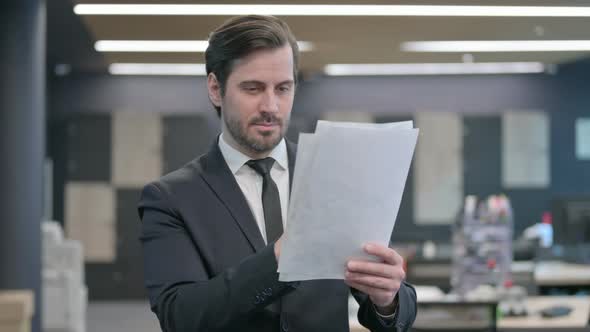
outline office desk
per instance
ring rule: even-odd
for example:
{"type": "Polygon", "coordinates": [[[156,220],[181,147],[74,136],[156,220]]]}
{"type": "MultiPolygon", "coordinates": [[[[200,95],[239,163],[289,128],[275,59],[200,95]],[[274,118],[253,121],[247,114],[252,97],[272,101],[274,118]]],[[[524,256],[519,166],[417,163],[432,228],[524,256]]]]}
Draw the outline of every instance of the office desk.
{"type": "Polygon", "coordinates": [[[535,331],[539,330],[556,331],[565,331],[569,329],[582,331],[586,328],[589,332],[588,321],[590,317],[590,297],[556,296],[542,296],[540,297],[529,297],[526,302],[529,315],[525,317],[504,317],[499,320],[497,324],[499,330],[504,331],[508,330],[513,331],[535,331]],[[573,308],[572,312],[567,316],[552,318],[542,318],[539,311],[545,308],[556,305],[565,305],[573,308]]]}
{"type": "MultiPolygon", "coordinates": [[[[447,292],[451,290],[450,280],[452,272],[452,263],[450,258],[446,260],[442,259],[424,260],[426,259],[410,261],[408,263],[407,277],[409,282],[415,285],[430,285],[438,287],[447,292]]],[[[533,275],[536,266],[533,261],[514,261],[511,265],[511,271],[513,278],[513,282],[518,285],[524,286],[530,294],[537,294],[537,289],[534,282],[533,275]]]]}
{"type": "Polygon", "coordinates": [[[540,286],[586,286],[590,285],[590,265],[576,264],[558,261],[546,261],[544,262],[538,262],[535,267],[534,273],[535,283],[540,286]]]}
{"type": "MultiPolygon", "coordinates": [[[[497,327],[498,331],[514,332],[525,332],[542,330],[549,331],[590,331],[590,327],[588,324],[590,317],[590,297],[581,297],[567,296],[563,297],[553,296],[540,296],[536,297],[529,297],[526,302],[529,315],[525,317],[501,317],[497,323],[497,327]],[[572,307],[572,312],[566,316],[554,318],[545,318],[541,317],[539,311],[545,308],[556,305],[566,305],[572,307]]],[[[359,324],[355,317],[351,317],[350,322],[350,332],[367,332],[368,330],[359,324]]]]}
{"type": "MultiPolygon", "coordinates": [[[[436,299],[425,298],[421,300],[421,292],[417,289],[418,301],[418,315],[414,324],[414,328],[418,328],[422,331],[432,331],[432,330],[453,332],[468,329],[481,331],[487,329],[495,331],[496,323],[496,314],[497,302],[493,301],[470,301],[468,302],[442,298],[436,299]]],[[[356,317],[351,315],[349,322],[351,332],[366,332],[368,330],[360,325],[356,319],[356,317]]]]}

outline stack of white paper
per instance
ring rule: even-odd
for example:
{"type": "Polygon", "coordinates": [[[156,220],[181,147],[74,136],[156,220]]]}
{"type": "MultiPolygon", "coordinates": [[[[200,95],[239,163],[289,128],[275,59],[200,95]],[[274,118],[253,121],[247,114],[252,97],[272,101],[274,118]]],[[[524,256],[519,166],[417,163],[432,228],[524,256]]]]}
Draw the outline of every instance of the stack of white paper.
{"type": "Polygon", "coordinates": [[[289,281],[319,279],[344,279],[345,263],[352,258],[373,259],[362,251],[363,243],[372,242],[387,246],[394,226],[418,134],[411,121],[385,124],[345,123],[319,121],[314,134],[304,134],[300,136],[286,229],[282,240],[279,264],[279,281],[289,281]]]}
{"type": "Polygon", "coordinates": [[[88,292],[84,280],[84,256],[82,243],[76,240],[64,239],[63,230],[60,224],[54,221],[42,221],[43,248],[42,273],[42,289],[43,293],[42,302],[43,319],[42,324],[44,332],[86,332],[86,311],[88,299],[88,292]]]}

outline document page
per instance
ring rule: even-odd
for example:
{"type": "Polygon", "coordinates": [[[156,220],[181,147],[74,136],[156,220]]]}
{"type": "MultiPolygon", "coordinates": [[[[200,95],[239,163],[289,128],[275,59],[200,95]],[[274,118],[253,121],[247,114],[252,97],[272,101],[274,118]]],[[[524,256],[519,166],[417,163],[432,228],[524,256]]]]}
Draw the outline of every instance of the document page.
{"type": "Polygon", "coordinates": [[[418,133],[411,122],[380,124],[335,123],[319,121],[315,134],[304,134],[300,137],[288,215],[288,223],[282,240],[279,264],[280,281],[323,279],[344,279],[345,263],[352,258],[373,259],[362,251],[363,243],[374,242],[387,246],[391,237],[416,143],[418,133]]]}

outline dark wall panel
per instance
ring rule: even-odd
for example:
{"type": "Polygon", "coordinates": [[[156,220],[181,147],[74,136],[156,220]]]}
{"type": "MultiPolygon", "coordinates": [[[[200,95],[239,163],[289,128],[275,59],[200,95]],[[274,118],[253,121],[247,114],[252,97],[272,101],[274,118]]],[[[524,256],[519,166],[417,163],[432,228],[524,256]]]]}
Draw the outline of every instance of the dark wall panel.
{"type": "Polygon", "coordinates": [[[141,248],[139,240],[140,230],[140,221],[138,217],[136,208],[140,193],[140,189],[117,189],[116,194],[116,260],[111,263],[86,263],[86,280],[89,290],[90,299],[99,300],[128,299],[143,299],[147,298],[144,284],[141,248]]]}
{"type": "Polygon", "coordinates": [[[109,114],[87,114],[74,116],[69,119],[65,128],[67,135],[67,160],[66,164],[67,174],[68,181],[97,181],[110,182],[111,178],[111,118],[109,114]]]}
{"type": "Polygon", "coordinates": [[[560,97],[560,102],[553,110],[551,114],[551,128],[552,166],[551,170],[553,191],[555,196],[564,196],[575,195],[587,197],[590,192],[590,160],[577,160],[575,154],[575,120],[580,117],[590,117],[590,57],[588,59],[560,67],[560,74],[553,93],[560,97]]]}
{"type": "Polygon", "coordinates": [[[553,93],[554,77],[547,75],[496,75],[480,76],[476,75],[446,76],[405,77],[320,77],[302,84],[298,89],[298,98],[295,108],[309,112],[339,110],[363,110],[376,113],[407,113],[419,110],[444,110],[454,112],[469,113],[473,112],[484,113],[507,109],[545,109],[549,105],[555,104],[557,95],[553,93]]]}
{"type": "Polygon", "coordinates": [[[153,76],[149,77],[93,75],[91,79],[87,76],[72,75],[64,79],[56,80],[52,87],[52,98],[51,103],[52,111],[56,114],[64,114],[80,112],[103,113],[109,113],[115,110],[137,110],[145,112],[162,112],[175,113],[179,112],[192,113],[196,110],[205,113],[213,112],[211,104],[207,93],[206,78],[189,76],[177,77],[166,76],[157,77],[153,76]]]}
{"type": "Polygon", "coordinates": [[[164,173],[170,172],[181,167],[188,162],[197,157],[207,152],[216,137],[220,131],[220,121],[212,110],[211,115],[198,114],[194,115],[172,115],[163,117],[163,149],[164,173]]]}
{"type": "Polygon", "coordinates": [[[556,194],[560,196],[586,194],[590,193],[590,160],[580,160],[576,158],[575,151],[575,123],[577,118],[582,117],[590,117],[590,105],[585,106],[579,105],[572,105],[572,109],[566,112],[562,110],[551,113],[551,146],[552,150],[551,157],[552,166],[551,171],[553,189],[556,194]]]}
{"type": "Polygon", "coordinates": [[[484,198],[490,195],[501,193],[501,117],[497,115],[466,116],[463,118],[464,132],[463,147],[464,191],[464,195],[475,195],[480,198],[484,198]]]}
{"type": "Polygon", "coordinates": [[[69,142],[67,129],[68,125],[68,121],[64,119],[53,119],[48,126],[48,156],[53,162],[53,219],[63,224],[64,220],[64,210],[65,182],[67,178],[68,142],[69,142]]]}
{"type": "Polygon", "coordinates": [[[48,124],[48,156],[53,162],[53,218],[60,223],[64,223],[64,205],[65,185],[66,181],[89,181],[110,182],[111,174],[111,116],[107,114],[98,114],[94,113],[84,114],[74,114],[63,117],[52,117],[48,124]]]}
{"type": "Polygon", "coordinates": [[[121,268],[120,272],[122,276],[120,284],[124,287],[119,294],[113,294],[113,300],[119,297],[128,298],[143,298],[147,297],[144,285],[142,256],[141,245],[139,239],[141,227],[140,220],[137,213],[137,203],[141,193],[141,189],[117,189],[117,211],[116,215],[117,221],[117,258],[116,265],[121,268]]]}
{"type": "Polygon", "coordinates": [[[551,211],[551,197],[550,188],[546,189],[512,189],[502,191],[510,198],[514,213],[514,235],[520,235],[525,228],[541,221],[541,218],[544,211],[551,211]]]}

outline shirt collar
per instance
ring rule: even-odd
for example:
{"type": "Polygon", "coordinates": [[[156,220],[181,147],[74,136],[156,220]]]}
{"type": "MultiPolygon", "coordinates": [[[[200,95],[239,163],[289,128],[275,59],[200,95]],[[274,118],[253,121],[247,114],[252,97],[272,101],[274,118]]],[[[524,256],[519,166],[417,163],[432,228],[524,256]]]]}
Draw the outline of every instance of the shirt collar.
{"type": "MultiPolygon", "coordinates": [[[[235,175],[244,164],[251,159],[251,158],[234,148],[226,142],[225,133],[222,133],[218,141],[219,147],[226,162],[232,173],[235,175]]],[[[284,170],[288,170],[288,159],[286,145],[284,137],[275,148],[271,152],[269,156],[275,160],[280,169],[284,170]]]]}

